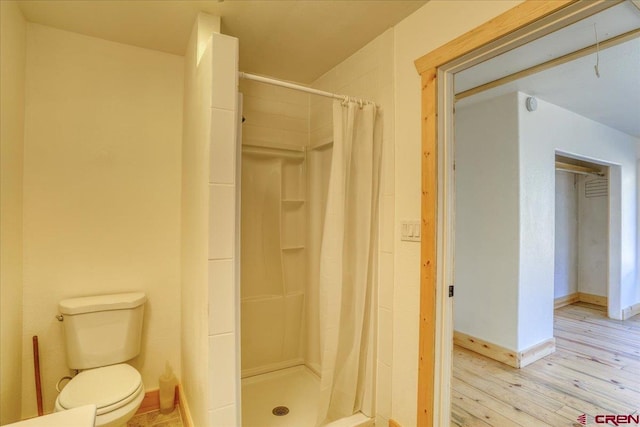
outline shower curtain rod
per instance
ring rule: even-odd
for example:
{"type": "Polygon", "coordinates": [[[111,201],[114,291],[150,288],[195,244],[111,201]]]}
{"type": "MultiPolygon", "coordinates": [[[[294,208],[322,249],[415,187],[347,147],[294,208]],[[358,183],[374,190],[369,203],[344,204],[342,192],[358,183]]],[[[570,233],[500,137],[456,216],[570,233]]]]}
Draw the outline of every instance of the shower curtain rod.
{"type": "Polygon", "coordinates": [[[344,101],[351,101],[370,104],[377,106],[374,102],[367,100],[352,97],[319,90],[289,82],[261,76],[244,72],[238,72],[239,78],[251,80],[273,85],[287,88],[321,96],[327,97],[344,101]]]}

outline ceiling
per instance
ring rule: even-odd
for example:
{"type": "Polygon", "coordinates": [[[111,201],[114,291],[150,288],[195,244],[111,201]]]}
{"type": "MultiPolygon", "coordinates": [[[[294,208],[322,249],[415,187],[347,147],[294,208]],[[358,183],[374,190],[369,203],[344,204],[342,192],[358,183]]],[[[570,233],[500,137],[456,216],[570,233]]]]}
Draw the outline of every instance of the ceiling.
{"type": "MultiPolygon", "coordinates": [[[[524,92],[633,136],[640,138],[640,34],[634,39],[600,51],[598,57],[600,78],[595,75],[596,54],[592,54],[534,74],[463,99],[457,105],[462,106],[516,91],[524,92]]],[[[640,28],[640,10],[630,2],[624,2],[603,12],[514,50],[459,73],[455,77],[456,94],[513,73],[591,45],[595,44],[594,23],[597,29],[600,41],[640,28]]]]}
{"type": "Polygon", "coordinates": [[[222,17],[222,33],[237,37],[240,41],[240,70],[309,84],[341,62],[387,29],[393,26],[427,2],[423,0],[406,1],[400,0],[213,0],[208,1],[154,0],[21,0],[19,4],[26,20],[86,35],[183,56],[197,12],[203,12],[222,17]]]}

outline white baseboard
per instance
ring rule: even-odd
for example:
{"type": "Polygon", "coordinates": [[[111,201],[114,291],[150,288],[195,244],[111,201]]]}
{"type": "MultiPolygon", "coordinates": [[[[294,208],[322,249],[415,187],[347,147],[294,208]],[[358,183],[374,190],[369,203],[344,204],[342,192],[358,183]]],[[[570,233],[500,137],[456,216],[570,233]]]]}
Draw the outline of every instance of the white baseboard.
{"type": "Polygon", "coordinates": [[[622,320],[626,320],[636,315],[640,314],[640,303],[638,303],[623,309],[622,316],[622,320]]]}

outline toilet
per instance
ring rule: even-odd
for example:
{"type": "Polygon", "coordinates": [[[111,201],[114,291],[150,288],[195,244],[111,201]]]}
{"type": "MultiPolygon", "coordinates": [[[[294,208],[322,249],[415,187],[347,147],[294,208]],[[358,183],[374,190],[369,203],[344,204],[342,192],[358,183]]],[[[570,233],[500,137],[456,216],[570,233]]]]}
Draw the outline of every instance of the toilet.
{"type": "Polygon", "coordinates": [[[146,297],[142,292],[125,293],[66,299],[58,303],[61,315],[57,318],[62,321],[67,358],[67,364],[70,369],[81,371],[68,382],[57,397],[55,404],[55,411],[67,410],[90,404],[96,405],[96,427],[123,427],[133,417],[143,400],[145,392],[140,373],[134,368],[124,362],[133,358],[139,354],[141,339],[144,308],[146,297]]]}

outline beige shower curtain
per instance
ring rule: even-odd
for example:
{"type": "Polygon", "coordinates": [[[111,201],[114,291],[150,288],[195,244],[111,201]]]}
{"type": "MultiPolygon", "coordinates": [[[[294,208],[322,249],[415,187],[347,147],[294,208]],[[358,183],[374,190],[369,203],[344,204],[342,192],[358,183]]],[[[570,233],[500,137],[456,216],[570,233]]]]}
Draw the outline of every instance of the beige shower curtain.
{"type": "Polygon", "coordinates": [[[321,387],[317,425],[321,425],[351,415],[365,407],[371,410],[372,392],[373,372],[375,368],[374,347],[375,306],[378,216],[378,199],[380,175],[381,135],[376,105],[334,101],[333,110],[334,143],[320,258],[320,330],[321,352],[321,387]]]}

